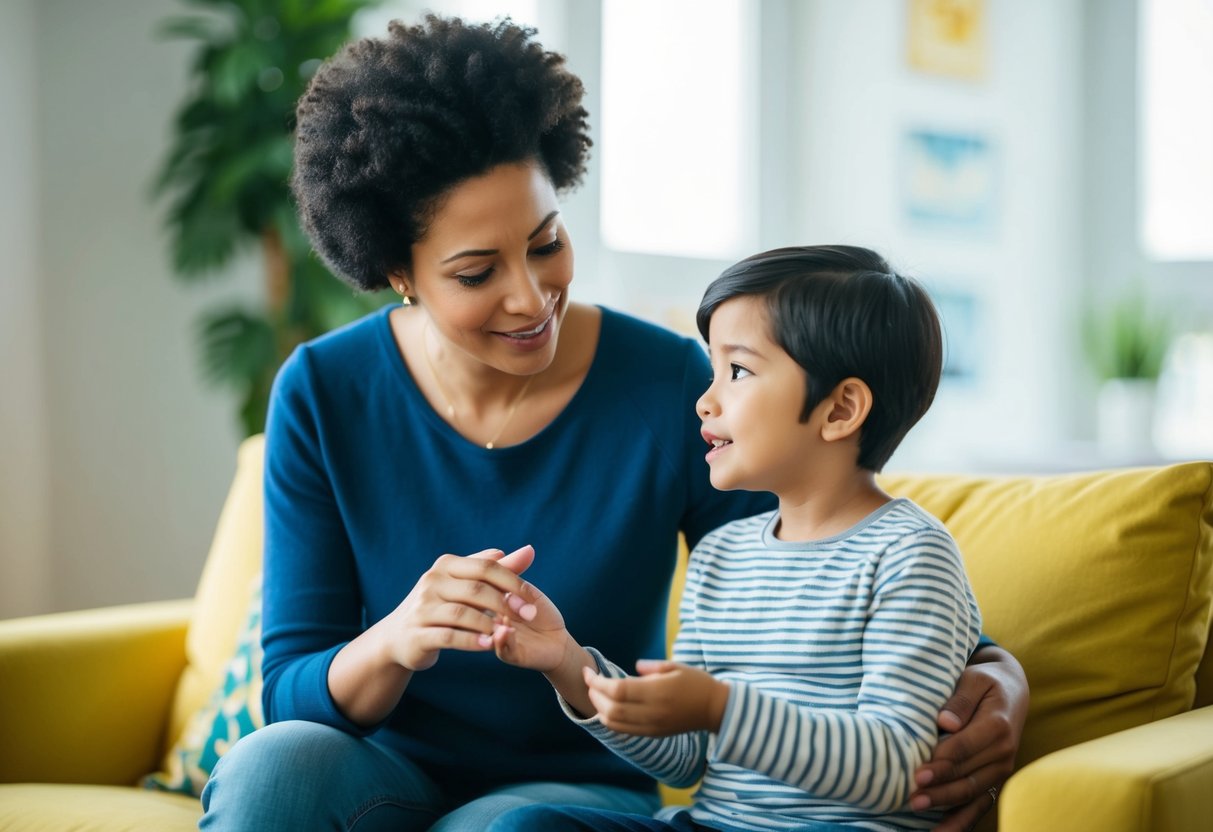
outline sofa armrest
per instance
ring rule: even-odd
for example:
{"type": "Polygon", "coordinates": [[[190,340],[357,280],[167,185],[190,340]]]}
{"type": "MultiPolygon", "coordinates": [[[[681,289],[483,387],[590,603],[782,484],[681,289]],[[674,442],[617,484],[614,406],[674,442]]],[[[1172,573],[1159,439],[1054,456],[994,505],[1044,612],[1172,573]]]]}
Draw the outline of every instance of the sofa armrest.
{"type": "Polygon", "coordinates": [[[192,600],[131,605],[0,621],[0,737],[4,738],[0,760],[0,782],[48,782],[129,785],[156,768],[160,758],[173,695],[185,663],[184,644],[192,600]]]}
{"type": "Polygon", "coordinates": [[[1043,829],[1089,830],[1115,832],[1205,832],[1213,815],[1213,705],[1090,741],[1046,755],[1025,767],[1009,780],[999,800],[999,832],[1032,832],[1043,829]]]}

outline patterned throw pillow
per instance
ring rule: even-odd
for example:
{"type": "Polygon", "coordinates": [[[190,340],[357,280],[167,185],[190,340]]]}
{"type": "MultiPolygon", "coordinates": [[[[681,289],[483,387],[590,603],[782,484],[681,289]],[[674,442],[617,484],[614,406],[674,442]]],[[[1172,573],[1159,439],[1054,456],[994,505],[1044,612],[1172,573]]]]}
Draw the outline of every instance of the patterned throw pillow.
{"type": "Polygon", "coordinates": [[[215,689],[206,705],[191,717],[181,737],[168,754],[164,762],[165,770],[144,777],[141,782],[144,787],[199,796],[219,758],[239,739],[264,725],[261,701],[262,682],[261,615],[261,587],[259,579],[253,591],[246,622],[238,637],[234,653],[227,665],[222,683],[215,689]]]}

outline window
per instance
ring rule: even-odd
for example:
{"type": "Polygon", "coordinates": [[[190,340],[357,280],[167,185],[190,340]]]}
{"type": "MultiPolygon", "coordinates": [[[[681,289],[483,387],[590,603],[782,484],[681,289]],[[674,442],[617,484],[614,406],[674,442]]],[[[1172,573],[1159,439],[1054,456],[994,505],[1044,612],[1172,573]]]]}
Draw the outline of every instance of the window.
{"type": "Polygon", "coordinates": [[[1160,261],[1213,261],[1213,0],[1142,0],[1140,53],[1142,240],[1147,256],[1160,261]]]}
{"type": "Polygon", "coordinates": [[[755,248],[758,168],[757,151],[757,5],[739,0],[604,0],[602,7],[601,230],[604,245],[617,251],[698,258],[735,259],[755,248]]]}

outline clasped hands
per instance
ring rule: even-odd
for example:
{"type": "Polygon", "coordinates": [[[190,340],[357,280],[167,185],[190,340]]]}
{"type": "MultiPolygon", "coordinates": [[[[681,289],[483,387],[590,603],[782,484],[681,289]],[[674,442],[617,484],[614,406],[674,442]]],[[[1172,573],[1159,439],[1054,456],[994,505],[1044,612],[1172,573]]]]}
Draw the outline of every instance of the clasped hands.
{"type": "Polygon", "coordinates": [[[494,548],[463,557],[443,554],[425,573],[394,613],[390,649],[396,664],[411,672],[432,668],[445,648],[479,653],[491,650],[505,663],[542,672],[571,706],[585,716],[597,715],[607,728],[656,737],[694,730],[717,730],[729,695],[726,686],[701,670],[665,661],[643,661],[638,664],[639,677],[612,679],[598,675],[593,657],[569,635],[560,611],[540,590],[520,577],[534,562],[535,551],[529,544],[507,554],[494,548]]]}

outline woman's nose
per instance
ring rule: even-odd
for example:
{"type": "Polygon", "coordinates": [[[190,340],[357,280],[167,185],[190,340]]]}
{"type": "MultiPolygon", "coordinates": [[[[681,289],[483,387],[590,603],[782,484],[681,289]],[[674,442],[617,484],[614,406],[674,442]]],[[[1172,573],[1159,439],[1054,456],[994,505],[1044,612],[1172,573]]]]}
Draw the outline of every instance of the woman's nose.
{"type": "Polygon", "coordinates": [[[548,297],[544,292],[537,274],[530,268],[529,264],[524,264],[516,270],[515,275],[510,287],[506,308],[510,313],[533,318],[542,313],[548,302],[548,297]]]}

